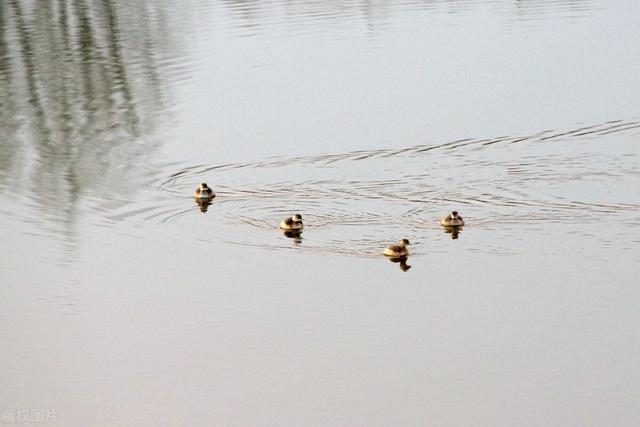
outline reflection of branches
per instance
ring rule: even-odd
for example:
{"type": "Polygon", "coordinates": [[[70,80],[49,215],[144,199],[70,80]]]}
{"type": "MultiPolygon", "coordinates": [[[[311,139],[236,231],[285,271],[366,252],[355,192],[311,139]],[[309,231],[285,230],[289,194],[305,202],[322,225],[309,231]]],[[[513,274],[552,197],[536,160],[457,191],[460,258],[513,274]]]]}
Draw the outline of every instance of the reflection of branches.
{"type": "Polygon", "coordinates": [[[28,91],[28,99],[35,113],[35,118],[37,122],[37,127],[42,133],[43,140],[47,141],[48,131],[46,124],[45,113],[40,99],[36,77],[31,38],[28,31],[21,8],[21,6],[17,0],[11,0],[11,4],[16,21],[18,41],[19,42],[25,69],[25,74],[28,91]]]}
{"type": "MultiPolygon", "coordinates": [[[[412,9],[416,11],[427,11],[451,15],[466,14],[475,7],[484,8],[488,2],[479,2],[452,0],[388,0],[383,2],[368,0],[360,2],[330,2],[319,0],[310,0],[284,1],[277,5],[263,0],[223,0],[223,3],[237,22],[234,27],[239,29],[243,36],[252,36],[260,33],[264,28],[282,20],[274,19],[274,13],[284,13],[287,24],[317,30],[317,24],[324,25],[334,30],[341,30],[343,22],[366,22],[367,38],[375,38],[379,32],[386,28],[390,17],[398,10],[412,9]]],[[[552,2],[513,0],[502,5],[507,10],[512,7],[515,16],[523,20],[548,13],[564,13],[569,17],[582,16],[585,11],[593,7],[592,0],[569,0],[552,2]]]]}
{"type": "Polygon", "coordinates": [[[11,191],[34,191],[48,195],[46,202],[35,201],[39,214],[49,216],[54,223],[64,224],[63,231],[68,238],[84,194],[117,194],[126,199],[127,189],[135,188],[141,178],[138,172],[140,167],[156,149],[151,137],[157,117],[161,110],[166,78],[159,66],[158,56],[172,54],[161,49],[171,45],[164,40],[171,36],[163,23],[149,22],[158,6],[153,2],[118,3],[111,0],[90,1],[86,0],[30,1],[10,0],[0,4],[0,106],[0,191],[7,187],[11,172],[19,168],[26,171],[30,179],[21,181],[26,188],[15,188],[11,191]],[[31,156],[17,166],[17,152],[28,149],[31,156]],[[17,138],[25,140],[18,145],[17,138]]]}
{"type": "Polygon", "coordinates": [[[111,0],[103,0],[103,7],[105,11],[107,19],[107,24],[106,26],[110,58],[109,62],[112,66],[114,76],[113,81],[113,89],[119,91],[123,97],[123,103],[126,107],[125,110],[128,116],[127,122],[129,129],[134,136],[139,136],[136,116],[134,108],[132,96],[128,82],[121,50],[119,39],[119,34],[113,5],[111,0]]]}
{"type": "MultiPolygon", "coordinates": [[[[0,30],[3,36],[0,43],[2,83],[3,103],[23,98],[29,101],[29,106],[19,105],[22,115],[30,119],[29,126],[24,130],[29,132],[41,161],[56,170],[62,164],[68,165],[75,160],[81,162],[85,156],[92,164],[91,170],[112,160],[104,157],[118,145],[124,145],[141,137],[137,108],[141,104],[148,106],[155,103],[143,101],[146,96],[157,100],[162,84],[161,74],[157,69],[136,77],[136,84],[146,84],[145,91],[135,91],[129,76],[132,59],[139,63],[139,57],[144,57],[146,68],[157,66],[157,61],[153,57],[158,53],[148,50],[136,51],[131,47],[153,46],[153,26],[144,26],[145,33],[140,34],[140,28],[120,33],[118,8],[112,0],[103,0],[98,7],[89,7],[89,2],[82,0],[50,2],[38,2],[29,9],[29,2],[10,0],[12,16],[6,17],[0,5],[0,30]],[[24,77],[17,84],[17,91],[27,92],[25,98],[22,93],[11,92],[9,79],[12,71],[11,54],[21,65],[13,74],[24,77]],[[13,30],[18,49],[10,53],[6,41],[9,37],[4,34],[13,30]],[[145,41],[132,40],[124,47],[121,41],[123,33],[145,41]],[[130,51],[127,56],[123,50],[128,46],[130,51]],[[15,29],[9,25],[9,21],[15,22],[15,29]],[[153,77],[146,82],[143,77],[153,77]]],[[[9,120],[3,116],[2,126],[5,131],[9,120]]],[[[137,23],[146,21],[146,16],[136,18],[137,23]]],[[[130,153],[148,151],[149,147],[144,150],[132,149],[130,153]]],[[[3,115],[16,110],[3,108],[3,115]]],[[[118,159],[133,164],[133,159],[118,159]]]]}
{"type": "Polygon", "coordinates": [[[0,2],[0,131],[3,133],[0,136],[0,185],[9,178],[7,176],[14,166],[14,161],[16,154],[13,148],[15,145],[14,141],[17,125],[15,99],[13,89],[12,72],[10,64],[10,57],[8,51],[6,29],[4,24],[5,20],[5,13],[4,4],[0,2]]]}

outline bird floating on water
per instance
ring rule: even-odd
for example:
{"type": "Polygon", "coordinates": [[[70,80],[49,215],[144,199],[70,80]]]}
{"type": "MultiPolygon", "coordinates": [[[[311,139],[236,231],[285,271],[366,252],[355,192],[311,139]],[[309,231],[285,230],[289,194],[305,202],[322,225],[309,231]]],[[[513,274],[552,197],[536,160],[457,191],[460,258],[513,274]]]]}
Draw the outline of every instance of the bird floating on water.
{"type": "Polygon", "coordinates": [[[202,183],[194,192],[194,197],[199,200],[204,201],[209,201],[215,197],[215,193],[213,191],[206,183],[202,183]]]}
{"type": "Polygon", "coordinates": [[[449,215],[445,216],[440,222],[442,226],[448,227],[452,227],[463,226],[465,225],[463,218],[461,217],[457,211],[452,211],[449,215]]]}
{"type": "Polygon", "coordinates": [[[301,231],[303,228],[302,217],[300,214],[296,214],[291,217],[284,219],[280,224],[280,228],[287,231],[301,231]]]}
{"type": "Polygon", "coordinates": [[[403,238],[398,245],[392,245],[386,248],[383,252],[385,256],[398,258],[401,257],[405,257],[409,255],[409,253],[406,246],[410,244],[409,240],[403,238]]]}

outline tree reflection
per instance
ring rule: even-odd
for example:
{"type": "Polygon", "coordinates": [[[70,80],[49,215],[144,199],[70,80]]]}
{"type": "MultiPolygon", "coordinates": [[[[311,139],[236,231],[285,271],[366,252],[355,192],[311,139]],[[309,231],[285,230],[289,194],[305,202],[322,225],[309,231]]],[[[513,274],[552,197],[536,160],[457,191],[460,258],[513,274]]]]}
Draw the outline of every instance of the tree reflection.
{"type": "Polygon", "coordinates": [[[150,179],[140,172],[160,145],[154,138],[157,119],[163,113],[168,85],[158,58],[172,54],[162,8],[154,2],[115,2],[111,0],[83,0],[31,1],[12,0],[0,3],[0,152],[0,192],[46,194],[47,198],[31,201],[50,226],[70,238],[82,200],[86,194],[100,194],[102,200],[95,203],[123,204],[140,183],[150,179]],[[117,194],[119,199],[103,200],[117,194]]]}
{"type": "Polygon", "coordinates": [[[2,131],[2,135],[0,138],[0,192],[8,176],[13,172],[15,159],[17,155],[17,148],[12,141],[12,137],[15,133],[17,125],[16,108],[9,52],[8,41],[8,36],[4,22],[6,21],[5,14],[5,10],[6,6],[0,2],[0,124],[2,131]]]}
{"type": "MultiPolygon", "coordinates": [[[[444,0],[398,0],[376,1],[366,0],[359,2],[332,2],[316,0],[300,0],[280,2],[274,2],[263,0],[223,0],[221,2],[237,22],[234,26],[242,36],[259,36],[263,30],[282,20],[274,19],[274,15],[283,14],[283,20],[290,26],[296,27],[296,31],[316,31],[323,26],[332,30],[332,36],[335,36],[335,31],[352,30],[351,22],[365,22],[367,38],[373,39],[388,28],[390,19],[399,9],[409,9],[417,12],[424,11],[431,13],[444,13],[452,15],[465,15],[476,9],[485,8],[493,2],[489,0],[478,1],[444,0]]],[[[546,14],[559,14],[571,18],[581,18],[595,7],[592,0],[567,0],[552,2],[544,0],[513,0],[502,5],[506,10],[511,10],[517,19],[534,19],[546,14]]]]}

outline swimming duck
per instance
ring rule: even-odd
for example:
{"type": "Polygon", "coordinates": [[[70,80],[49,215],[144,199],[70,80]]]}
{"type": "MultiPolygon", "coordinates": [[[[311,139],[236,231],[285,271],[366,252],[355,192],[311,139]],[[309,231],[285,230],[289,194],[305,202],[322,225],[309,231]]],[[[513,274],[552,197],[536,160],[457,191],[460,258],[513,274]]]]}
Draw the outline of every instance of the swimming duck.
{"type": "Polygon", "coordinates": [[[405,257],[409,255],[409,253],[406,246],[410,244],[409,240],[403,238],[398,245],[392,245],[387,248],[382,252],[386,256],[399,258],[400,257],[405,257]]]}
{"type": "Polygon", "coordinates": [[[302,216],[298,214],[296,214],[291,217],[284,219],[280,224],[280,229],[286,230],[299,231],[303,229],[302,216]]]}
{"type": "Polygon", "coordinates": [[[450,214],[443,218],[440,222],[442,226],[449,227],[464,226],[464,221],[457,211],[452,211],[450,214]]]}
{"type": "Polygon", "coordinates": [[[194,196],[196,199],[203,200],[210,200],[214,198],[215,197],[215,193],[213,191],[206,183],[202,183],[194,192],[194,196]]]}

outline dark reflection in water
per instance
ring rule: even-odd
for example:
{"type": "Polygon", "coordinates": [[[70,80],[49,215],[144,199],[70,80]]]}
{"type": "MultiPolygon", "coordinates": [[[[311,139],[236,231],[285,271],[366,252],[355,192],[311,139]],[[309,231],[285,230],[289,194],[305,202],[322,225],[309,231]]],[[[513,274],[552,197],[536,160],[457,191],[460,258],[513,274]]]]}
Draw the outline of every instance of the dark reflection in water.
{"type": "Polygon", "coordinates": [[[301,244],[302,240],[302,231],[298,230],[283,230],[283,234],[288,238],[292,239],[296,244],[301,244]]]}
{"type": "Polygon", "coordinates": [[[459,226],[445,226],[447,227],[443,227],[444,232],[451,235],[451,239],[458,239],[463,227],[459,226]]]}
{"type": "Polygon", "coordinates": [[[168,94],[167,74],[161,63],[162,56],[172,55],[161,6],[150,2],[132,2],[67,0],[40,2],[11,0],[0,5],[0,130],[3,136],[0,140],[0,192],[26,196],[25,203],[36,211],[47,233],[73,247],[75,223],[87,200],[89,208],[101,210],[125,205],[151,178],[146,165],[160,145],[154,138],[158,117],[164,112],[168,94]]]}
{"type": "Polygon", "coordinates": [[[207,212],[209,207],[212,203],[212,201],[211,200],[195,199],[196,204],[198,205],[200,210],[202,213],[206,213],[207,212]]]}
{"type": "Polygon", "coordinates": [[[404,256],[402,257],[395,257],[389,258],[390,262],[395,263],[399,265],[400,270],[405,272],[412,268],[412,266],[407,264],[408,257],[404,256]]]}

